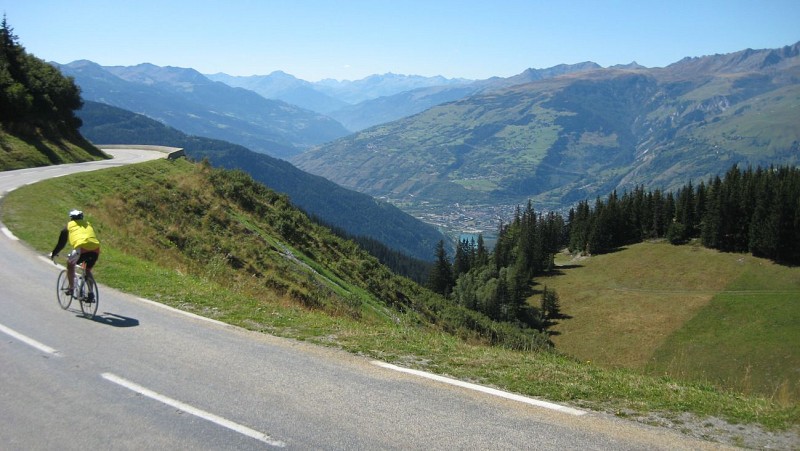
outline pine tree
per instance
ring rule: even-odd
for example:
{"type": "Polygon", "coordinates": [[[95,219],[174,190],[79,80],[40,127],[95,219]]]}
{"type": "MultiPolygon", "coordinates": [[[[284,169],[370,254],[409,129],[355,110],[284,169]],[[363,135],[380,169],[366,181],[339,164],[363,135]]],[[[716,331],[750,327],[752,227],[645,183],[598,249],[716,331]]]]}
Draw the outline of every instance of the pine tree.
{"type": "Polygon", "coordinates": [[[488,264],[489,258],[489,253],[485,245],[484,239],[482,234],[479,234],[478,237],[476,253],[475,266],[480,267],[488,264]]]}
{"type": "Polygon", "coordinates": [[[782,202],[780,195],[775,192],[771,179],[765,176],[759,189],[749,232],[749,250],[754,255],[773,259],[778,258],[781,238],[782,202]]]}
{"type": "Polygon", "coordinates": [[[0,29],[0,122],[20,126],[25,123],[28,129],[32,125],[48,129],[58,130],[63,134],[76,135],[81,122],[73,112],[82,106],[80,91],[71,78],[64,77],[56,68],[32,55],[26,54],[4,15],[0,29]]]}
{"type": "Polygon", "coordinates": [[[543,318],[546,320],[558,319],[561,315],[560,308],[560,301],[556,292],[552,290],[548,290],[547,286],[545,286],[542,294],[541,303],[541,310],[543,318]]]}
{"type": "Polygon", "coordinates": [[[723,219],[722,214],[723,205],[721,201],[722,182],[719,176],[709,182],[709,188],[707,191],[706,208],[702,223],[701,237],[703,245],[707,247],[716,249],[720,247],[721,241],[722,228],[721,223],[723,219]]]}
{"type": "Polygon", "coordinates": [[[444,241],[440,240],[436,248],[436,260],[428,279],[428,287],[433,291],[445,296],[449,295],[454,285],[453,271],[444,246],[444,241]]]}
{"type": "Polygon", "coordinates": [[[453,268],[453,276],[456,280],[460,275],[469,271],[472,265],[473,256],[471,257],[474,253],[474,249],[466,239],[459,241],[454,259],[453,268]]]}

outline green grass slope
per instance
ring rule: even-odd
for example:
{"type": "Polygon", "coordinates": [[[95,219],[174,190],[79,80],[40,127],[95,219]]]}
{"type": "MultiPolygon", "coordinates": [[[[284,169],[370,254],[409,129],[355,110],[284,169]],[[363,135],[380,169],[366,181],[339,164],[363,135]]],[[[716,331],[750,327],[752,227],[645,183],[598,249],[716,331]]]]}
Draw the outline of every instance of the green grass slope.
{"type": "Polygon", "coordinates": [[[663,242],[637,244],[618,252],[572,261],[563,255],[561,274],[540,281],[559,292],[563,312],[573,318],[563,320],[555,329],[558,333],[553,339],[558,349],[583,360],[589,360],[605,367],[625,367],[653,374],[709,383],[729,390],[765,396],[787,405],[800,401],[800,290],[800,268],[782,266],[750,255],[722,253],[695,245],[675,246],[663,242]]]}
{"type": "MultiPolygon", "coordinates": [[[[215,170],[202,164],[164,160],[96,172],[90,180],[79,176],[63,177],[17,189],[2,199],[1,221],[41,253],[51,250],[67,210],[80,205],[98,230],[104,249],[95,273],[100,283],[248,329],[340,348],[368,357],[502,388],[513,392],[627,416],[657,412],[668,418],[679,418],[685,411],[701,418],[712,416],[740,423],[755,423],[774,430],[800,426],[800,407],[755,394],[745,395],[706,384],[679,381],[667,376],[652,377],[626,368],[608,369],[554,352],[523,350],[512,343],[526,338],[507,331],[502,324],[487,325],[488,334],[452,327],[460,321],[480,322],[407,280],[393,275],[367,254],[312,223],[280,196],[250,181],[243,173],[215,170]],[[488,335],[496,339],[508,333],[504,346],[491,346],[488,335]]],[[[564,294],[564,312],[574,312],[564,294]]]]}
{"type": "Polygon", "coordinates": [[[53,137],[37,132],[29,133],[9,132],[5,126],[0,125],[0,171],[44,166],[56,164],[80,162],[108,158],[104,153],[81,138],[71,140],[61,136],[53,137]]]}

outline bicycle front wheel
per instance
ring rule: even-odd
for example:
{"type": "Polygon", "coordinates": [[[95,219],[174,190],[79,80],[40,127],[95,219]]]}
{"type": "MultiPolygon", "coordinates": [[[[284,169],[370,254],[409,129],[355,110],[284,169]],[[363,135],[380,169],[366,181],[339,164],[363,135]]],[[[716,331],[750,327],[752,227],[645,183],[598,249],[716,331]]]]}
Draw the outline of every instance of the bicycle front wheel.
{"type": "Polygon", "coordinates": [[[72,301],[72,296],[67,293],[69,289],[69,282],[66,270],[62,270],[59,275],[57,281],[57,299],[59,304],[61,308],[66,310],[70,305],[72,301]]]}
{"type": "Polygon", "coordinates": [[[97,285],[92,276],[88,276],[80,279],[81,289],[80,306],[83,313],[86,318],[91,319],[95,316],[99,303],[99,293],[97,285]]]}

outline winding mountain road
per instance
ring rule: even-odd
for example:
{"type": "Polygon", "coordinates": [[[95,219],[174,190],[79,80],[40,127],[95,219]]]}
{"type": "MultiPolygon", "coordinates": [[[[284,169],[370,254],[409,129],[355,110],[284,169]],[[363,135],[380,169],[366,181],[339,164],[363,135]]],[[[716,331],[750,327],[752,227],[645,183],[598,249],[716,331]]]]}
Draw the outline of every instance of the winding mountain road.
{"type": "MultiPolygon", "coordinates": [[[[248,331],[184,313],[102,286],[98,317],[88,321],[76,310],[63,311],[56,303],[54,286],[59,269],[19,241],[0,223],[0,386],[0,448],[5,450],[70,449],[331,449],[617,449],[717,449],[717,445],[693,440],[671,431],[643,426],[598,413],[584,412],[373,362],[342,352],[248,331]]],[[[114,160],[16,171],[0,172],[0,195],[24,184],[72,172],[99,169],[165,156],[159,153],[117,149],[114,160]]]]}

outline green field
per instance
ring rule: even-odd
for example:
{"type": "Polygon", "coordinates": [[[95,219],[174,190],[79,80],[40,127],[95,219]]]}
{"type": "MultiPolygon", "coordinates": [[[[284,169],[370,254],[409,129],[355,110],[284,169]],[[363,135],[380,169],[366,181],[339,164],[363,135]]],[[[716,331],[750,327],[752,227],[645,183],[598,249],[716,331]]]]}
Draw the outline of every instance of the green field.
{"type": "Polygon", "coordinates": [[[563,320],[554,328],[559,334],[552,338],[560,350],[583,360],[589,360],[606,367],[625,367],[651,374],[709,383],[743,393],[756,393],[787,405],[800,401],[800,268],[785,267],[749,255],[721,253],[695,245],[675,246],[662,242],[638,244],[615,253],[576,260],[562,255],[560,274],[540,281],[559,292],[563,312],[573,318],[563,320]]]}

